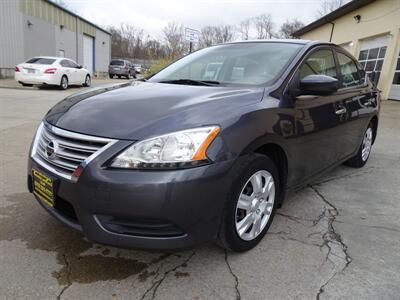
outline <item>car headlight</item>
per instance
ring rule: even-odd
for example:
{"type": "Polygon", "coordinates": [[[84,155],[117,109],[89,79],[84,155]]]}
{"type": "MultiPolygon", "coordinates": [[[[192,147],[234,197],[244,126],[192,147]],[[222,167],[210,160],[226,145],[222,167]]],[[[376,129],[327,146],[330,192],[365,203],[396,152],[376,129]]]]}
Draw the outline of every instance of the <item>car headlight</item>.
{"type": "Polygon", "coordinates": [[[208,160],[206,153],[208,147],[220,131],[219,127],[215,126],[210,126],[176,132],[156,137],[138,142],[134,144],[118,155],[111,163],[111,167],[122,168],[132,168],[136,169],[149,168],[171,168],[193,166],[208,160]]]}

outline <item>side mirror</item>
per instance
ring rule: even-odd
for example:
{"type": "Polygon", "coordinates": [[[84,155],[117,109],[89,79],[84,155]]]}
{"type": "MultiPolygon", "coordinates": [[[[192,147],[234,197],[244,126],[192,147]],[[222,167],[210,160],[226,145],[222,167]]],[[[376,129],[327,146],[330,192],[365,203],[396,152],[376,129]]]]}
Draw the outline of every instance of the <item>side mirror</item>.
{"type": "Polygon", "coordinates": [[[325,75],[309,75],[305,77],[300,81],[300,95],[327,95],[331,94],[335,92],[339,89],[339,81],[335,78],[325,75]]]}
{"type": "Polygon", "coordinates": [[[82,69],[83,67],[80,65],[77,66],[78,69],[82,69]]]}

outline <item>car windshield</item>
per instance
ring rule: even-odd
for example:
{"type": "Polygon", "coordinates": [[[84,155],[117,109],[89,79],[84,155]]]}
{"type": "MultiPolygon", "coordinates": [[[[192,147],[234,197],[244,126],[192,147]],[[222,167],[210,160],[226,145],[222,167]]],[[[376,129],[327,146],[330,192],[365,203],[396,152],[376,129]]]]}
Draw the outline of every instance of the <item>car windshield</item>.
{"type": "Polygon", "coordinates": [[[26,63],[35,64],[50,65],[54,63],[55,61],[55,59],[44,58],[38,57],[34,57],[36,58],[32,58],[27,61],[26,62],[26,63]]]}
{"type": "Polygon", "coordinates": [[[118,60],[112,60],[110,64],[110,65],[123,66],[124,65],[124,61],[118,60]]]}
{"type": "Polygon", "coordinates": [[[265,85],[276,80],[276,79],[302,46],[302,44],[277,42],[246,42],[221,45],[207,48],[197,51],[179,60],[152,76],[148,81],[159,82],[189,84],[196,82],[205,82],[231,86],[252,85],[265,85]]]}

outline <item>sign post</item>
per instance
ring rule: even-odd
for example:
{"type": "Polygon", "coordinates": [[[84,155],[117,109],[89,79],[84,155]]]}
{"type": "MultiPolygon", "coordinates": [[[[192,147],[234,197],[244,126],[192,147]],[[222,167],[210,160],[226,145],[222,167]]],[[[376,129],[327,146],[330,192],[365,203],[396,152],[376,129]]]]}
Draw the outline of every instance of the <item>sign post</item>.
{"type": "Polygon", "coordinates": [[[193,44],[198,42],[199,40],[199,36],[200,32],[197,30],[190,28],[185,28],[185,38],[188,42],[189,40],[189,53],[191,53],[193,48],[193,44]]]}

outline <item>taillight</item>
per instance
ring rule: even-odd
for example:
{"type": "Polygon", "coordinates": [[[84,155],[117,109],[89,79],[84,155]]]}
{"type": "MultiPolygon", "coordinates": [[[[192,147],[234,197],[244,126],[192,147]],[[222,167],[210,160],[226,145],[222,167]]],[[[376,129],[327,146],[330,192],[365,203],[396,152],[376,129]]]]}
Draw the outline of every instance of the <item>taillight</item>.
{"type": "Polygon", "coordinates": [[[51,68],[47,69],[43,72],[46,74],[54,74],[55,73],[57,69],[55,68],[51,68]]]}
{"type": "Polygon", "coordinates": [[[15,72],[20,72],[20,70],[16,65],[15,70],[15,72]]]}

